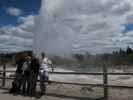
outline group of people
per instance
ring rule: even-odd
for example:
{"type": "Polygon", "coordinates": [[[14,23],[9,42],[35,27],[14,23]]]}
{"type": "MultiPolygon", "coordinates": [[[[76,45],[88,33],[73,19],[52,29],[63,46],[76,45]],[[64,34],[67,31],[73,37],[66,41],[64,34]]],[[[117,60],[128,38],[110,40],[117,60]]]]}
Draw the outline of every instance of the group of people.
{"type": "Polygon", "coordinates": [[[50,66],[52,71],[54,71],[53,65],[50,59],[47,58],[49,57],[46,57],[45,53],[41,53],[41,57],[40,59],[33,56],[29,56],[27,55],[23,58],[19,59],[17,63],[16,76],[13,82],[12,83],[12,88],[10,89],[10,93],[17,93],[21,92],[22,93],[26,93],[30,95],[34,95],[34,94],[36,91],[36,85],[38,78],[39,75],[40,84],[41,94],[46,94],[46,86],[45,82],[50,83],[49,78],[49,66],[50,66]]]}

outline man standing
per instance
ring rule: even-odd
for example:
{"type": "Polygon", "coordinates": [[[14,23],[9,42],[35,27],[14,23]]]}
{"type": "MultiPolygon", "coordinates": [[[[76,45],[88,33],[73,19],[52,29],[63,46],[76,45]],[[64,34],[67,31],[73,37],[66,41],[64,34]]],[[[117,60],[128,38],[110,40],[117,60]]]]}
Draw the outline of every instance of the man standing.
{"type": "Polygon", "coordinates": [[[40,82],[41,94],[46,94],[46,86],[45,82],[49,82],[49,72],[48,74],[49,70],[49,65],[51,65],[52,71],[52,73],[54,69],[53,68],[51,60],[48,59],[48,57],[46,57],[45,53],[41,53],[42,58],[41,58],[39,72],[40,78],[40,82]]]}
{"type": "Polygon", "coordinates": [[[39,63],[39,59],[37,59],[37,58],[33,56],[31,62],[31,70],[30,83],[30,94],[33,95],[35,94],[36,86],[36,84],[38,76],[40,64],[39,63]]]}
{"type": "Polygon", "coordinates": [[[31,68],[31,57],[30,56],[26,56],[25,58],[25,62],[23,64],[22,69],[23,73],[22,71],[23,76],[22,87],[22,92],[25,93],[25,92],[29,93],[30,87],[30,82],[31,70],[30,72],[31,68]]]}

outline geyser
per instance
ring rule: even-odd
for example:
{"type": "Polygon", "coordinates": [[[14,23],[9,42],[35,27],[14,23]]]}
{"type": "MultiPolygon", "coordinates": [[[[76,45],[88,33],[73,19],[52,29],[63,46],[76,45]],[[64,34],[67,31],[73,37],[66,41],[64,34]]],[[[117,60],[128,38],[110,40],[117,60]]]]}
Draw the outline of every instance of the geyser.
{"type": "MultiPolygon", "coordinates": [[[[114,2],[117,0],[111,1],[113,0],[100,0],[98,3],[97,0],[42,0],[42,5],[40,11],[40,13],[36,19],[35,35],[34,48],[34,52],[36,53],[45,52],[49,54],[63,54],[75,52],[81,52],[88,51],[91,53],[97,53],[110,52],[115,49],[117,49],[120,47],[126,46],[126,42],[121,44],[121,40],[119,43],[119,39],[123,37],[122,36],[120,31],[121,27],[122,24],[126,22],[125,19],[125,14],[131,10],[127,10],[126,11],[125,6],[130,6],[125,4],[122,5],[126,5],[121,7],[120,2],[114,2]],[[120,11],[119,14],[115,12],[120,11]],[[117,6],[116,10],[114,7],[116,7],[117,6]]],[[[123,2],[127,2],[126,0],[122,0],[123,2]]]]}
{"type": "Polygon", "coordinates": [[[39,16],[37,17],[36,24],[36,32],[34,44],[34,52],[36,53],[45,52],[51,54],[53,54],[68,53],[72,51],[72,47],[73,41],[75,36],[74,35],[75,32],[69,27],[62,22],[64,17],[62,15],[58,15],[58,4],[62,3],[61,2],[61,0],[42,0],[42,7],[41,7],[39,16]],[[56,5],[53,4],[55,3],[56,5]]]}

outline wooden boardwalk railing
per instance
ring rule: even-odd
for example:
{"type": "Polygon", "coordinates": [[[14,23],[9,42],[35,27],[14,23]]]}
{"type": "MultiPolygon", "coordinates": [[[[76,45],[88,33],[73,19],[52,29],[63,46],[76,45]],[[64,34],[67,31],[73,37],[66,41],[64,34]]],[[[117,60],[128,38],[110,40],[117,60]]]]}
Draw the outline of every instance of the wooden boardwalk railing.
{"type": "MultiPolygon", "coordinates": [[[[96,83],[92,84],[86,83],[81,83],[67,82],[53,81],[50,82],[57,84],[62,84],[77,85],[87,86],[89,85],[95,87],[103,87],[103,92],[105,100],[109,99],[108,98],[108,89],[111,88],[120,88],[133,89],[133,86],[128,86],[114,85],[109,85],[108,82],[108,75],[133,75],[133,73],[117,73],[107,72],[107,67],[105,66],[103,66],[103,72],[91,72],[87,73],[79,72],[48,72],[51,74],[67,75],[92,75],[103,76],[103,84],[94,84],[96,83]]],[[[7,79],[13,80],[15,78],[13,77],[6,77],[6,73],[9,72],[16,72],[12,70],[6,70],[6,66],[4,64],[3,69],[4,70],[0,70],[0,73],[2,73],[2,77],[1,75],[0,79],[2,79],[2,87],[4,87],[6,82],[6,78],[7,79]]]]}

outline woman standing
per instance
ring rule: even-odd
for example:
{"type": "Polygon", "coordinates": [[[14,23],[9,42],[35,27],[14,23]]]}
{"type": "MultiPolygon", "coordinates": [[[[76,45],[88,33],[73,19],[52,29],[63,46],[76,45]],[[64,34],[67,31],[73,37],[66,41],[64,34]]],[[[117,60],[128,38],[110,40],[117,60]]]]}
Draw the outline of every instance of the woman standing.
{"type": "Polygon", "coordinates": [[[41,53],[41,58],[42,56],[40,63],[39,73],[40,77],[40,82],[41,94],[46,94],[46,84],[44,83],[49,82],[49,65],[51,65],[52,71],[54,70],[52,64],[51,60],[48,59],[48,57],[46,57],[45,53],[41,53]]]}

